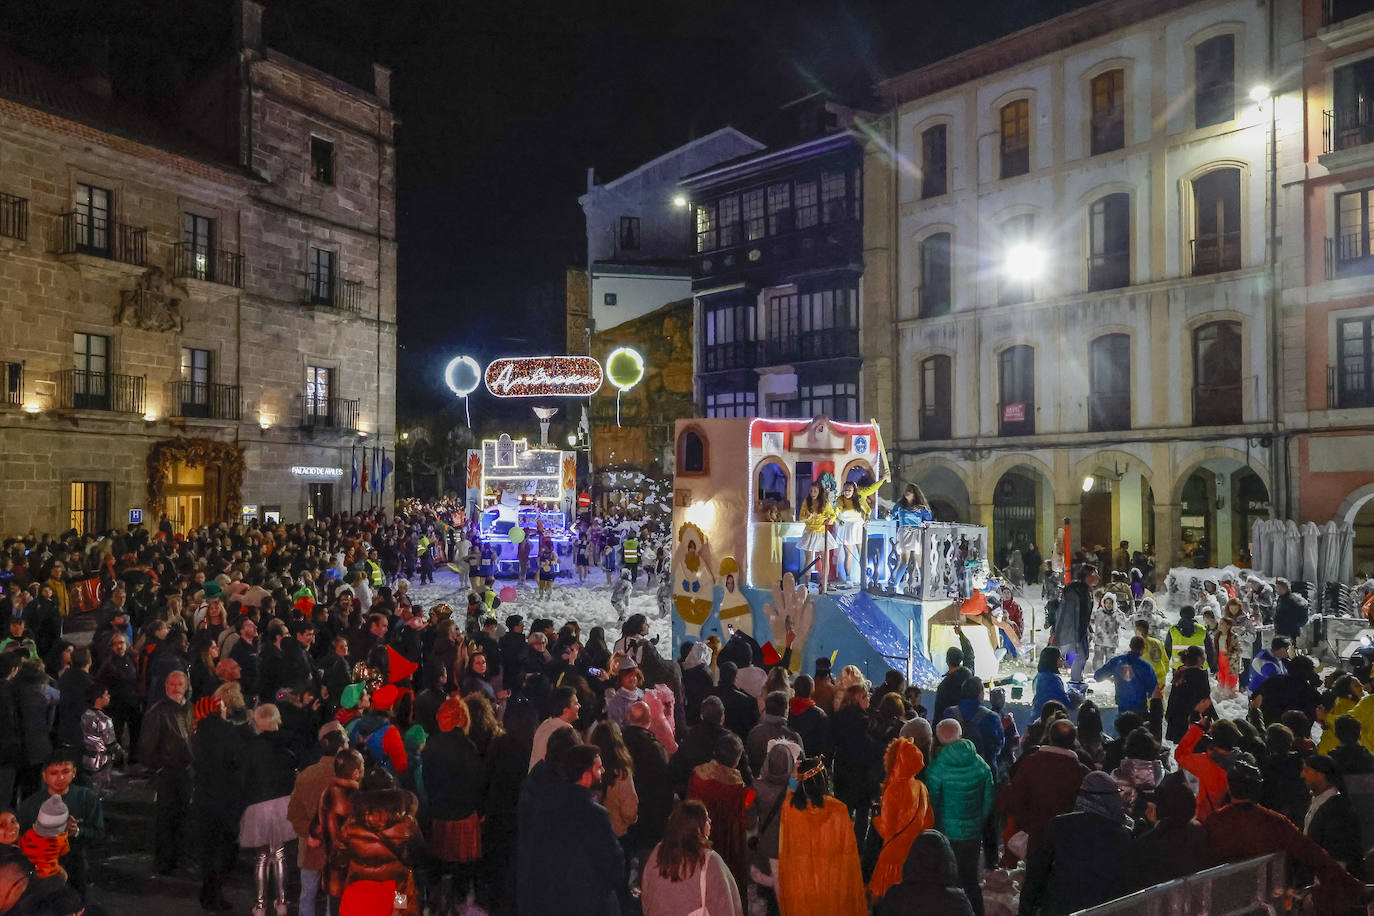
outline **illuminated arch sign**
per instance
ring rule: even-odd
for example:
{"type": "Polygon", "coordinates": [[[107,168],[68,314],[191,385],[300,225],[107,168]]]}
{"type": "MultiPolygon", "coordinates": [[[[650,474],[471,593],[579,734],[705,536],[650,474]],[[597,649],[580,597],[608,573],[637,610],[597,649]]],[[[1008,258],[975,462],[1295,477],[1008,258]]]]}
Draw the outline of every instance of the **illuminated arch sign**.
{"type": "Polygon", "coordinates": [[[535,357],[498,359],[489,364],[485,371],[485,384],[488,391],[495,397],[585,397],[595,394],[602,386],[603,376],[601,365],[593,358],[586,356],[545,356],[535,357]]]}

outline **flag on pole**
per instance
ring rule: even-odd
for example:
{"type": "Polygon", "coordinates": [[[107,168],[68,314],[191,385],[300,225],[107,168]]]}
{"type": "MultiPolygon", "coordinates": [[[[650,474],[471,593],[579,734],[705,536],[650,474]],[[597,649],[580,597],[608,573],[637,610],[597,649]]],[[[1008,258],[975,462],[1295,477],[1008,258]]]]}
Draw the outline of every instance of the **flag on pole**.
{"type": "Polygon", "coordinates": [[[373,449],[373,459],[372,491],[375,493],[379,493],[381,489],[381,472],[380,447],[373,449]]]}
{"type": "Polygon", "coordinates": [[[367,454],[367,449],[364,447],[362,457],[361,480],[361,486],[364,492],[366,492],[368,488],[368,477],[367,454]]]}
{"type": "Polygon", "coordinates": [[[351,491],[357,491],[359,486],[359,481],[356,448],[351,450],[351,491]]]}

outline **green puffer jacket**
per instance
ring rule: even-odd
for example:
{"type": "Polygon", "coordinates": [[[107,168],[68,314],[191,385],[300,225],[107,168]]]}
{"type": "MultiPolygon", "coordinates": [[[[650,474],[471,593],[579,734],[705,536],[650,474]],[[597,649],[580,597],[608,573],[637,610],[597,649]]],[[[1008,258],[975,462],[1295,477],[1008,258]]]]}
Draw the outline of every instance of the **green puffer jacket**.
{"type": "Polygon", "coordinates": [[[981,836],[983,822],[993,809],[994,791],[991,771],[969,739],[961,739],[937,751],[934,761],[924,774],[935,819],[935,828],[945,834],[951,842],[976,839],[981,836]]]}

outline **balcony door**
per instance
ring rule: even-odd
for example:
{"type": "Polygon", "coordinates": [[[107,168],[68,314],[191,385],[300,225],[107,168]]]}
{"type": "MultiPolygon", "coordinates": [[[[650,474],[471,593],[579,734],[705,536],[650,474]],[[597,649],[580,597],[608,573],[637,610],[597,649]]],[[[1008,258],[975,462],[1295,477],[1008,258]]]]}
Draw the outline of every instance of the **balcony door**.
{"type": "Polygon", "coordinates": [[[1240,249],[1241,240],[1240,171],[1234,168],[1220,168],[1207,173],[1192,181],[1195,209],[1195,226],[1193,260],[1194,276],[1238,269],[1241,265],[1240,249]]]}
{"type": "Polygon", "coordinates": [[[111,249],[111,193],[108,189],[77,183],[74,199],[76,246],[78,251],[106,257],[111,249]]]}
{"type": "Polygon", "coordinates": [[[208,417],[211,413],[210,389],[211,373],[211,352],[207,350],[182,347],[181,352],[181,372],[180,403],[182,416],[195,417],[208,417]]]}
{"type": "Polygon", "coordinates": [[[74,333],[74,357],[72,386],[73,400],[72,406],[77,409],[110,410],[110,384],[109,361],[110,338],[105,335],[74,333]]]}
{"type": "Polygon", "coordinates": [[[1090,344],[1090,375],[1089,430],[1094,431],[1108,431],[1125,430],[1131,427],[1130,385],[1131,381],[1130,348],[1130,336],[1125,334],[1108,334],[1097,338],[1090,344]]]}
{"type": "Polygon", "coordinates": [[[331,414],[330,405],[332,395],[332,370],[318,366],[307,366],[304,405],[306,425],[319,426],[327,425],[331,414]]]}
{"type": "Polygon", "coordinates": [[[1000,436],[1033,435],[1035,433],[1034,349],[1026,344],[1007,348],[999,356],[999,422],[1000,436]]]}
{"type": "Polygon", "coordinates": [[[1242,336],[1240,322],[1218,321],[1201,326],[1194,331],[1193,340],[1194,370],[1194,425],[1235,425],[1243,422],[1242,383],[1242,336]]]}
{"type": "Polygon", "coordinates": [[[183,218],[183,238],[185,263],[180,266],[185,274],[197,279],[209,281],[215,281],[213,251],[215,242],[214,219],[192,213],[184,213],[183,218]]]}
{"type": "Polygon", "coordinates": [[[1338,321],[1338,358],[1336,387],[1337,401],[1336,406],[1340,408],[1374,407],[1374,318],[1366,317],[1338,321]]]}

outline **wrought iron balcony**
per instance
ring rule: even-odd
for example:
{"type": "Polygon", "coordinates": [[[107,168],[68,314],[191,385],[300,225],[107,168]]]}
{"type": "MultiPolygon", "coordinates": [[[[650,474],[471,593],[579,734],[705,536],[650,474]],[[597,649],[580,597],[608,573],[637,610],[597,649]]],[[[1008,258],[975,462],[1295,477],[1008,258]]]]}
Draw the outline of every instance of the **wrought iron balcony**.
{"type": "Polygon", "coordinates": [[[1241,265],[1241,233],[1237,231],[1227,233],[1199,236],[1192,241],[1193,266],[1192,273],[1195,277],[1239,269],[1241,265]]]}
{"type": "Polygon", "coordinates": [[[218,249],[212,249],[181,241],[173,246],[173,278],[187,278],[222,284],[238,288],[243,287],[243,259],[242,255],[218,249]]]}
{"type": "Polygon", "coordinates": [[[297,400],[300,406],[301,428],[309,429],[357,430],[360,403],[358,399],[324,398],[305,396],[298,396],[297,400]]]}
{"type": "Polygon", "coordinates": [[[110,220],[94,217],[79,211],[60,214],[58,220],[57,254],[86,254],[139,266],[146,266],[146,228],[127,225],[110,220]]]}
{"type": "Polygon", "coordinates": [[[1323,153],[1330,153],[1368,144],[1374,140],[1374,113],[1367,104],[1354,103],[1324,111],[1323,144],[1323,153]]]}
{"type": "Polygon", "coordinates": [[[18,406],[23,403],[24,383],[24,363],[9,361],[0,361],[0,403],[18,406]]]}
{"type": "Polygon", "coordinates": [[[1367,273],[1374,270],[1374,238],[1363,231],[1325,239],[1325,273],[1327,280],[1342,276],[1367,273]]]}
{"type": "Polygon", "coordinates": [[[944,440],[952,438],[952,410],[948,407],[925,407],[920,410],[920,439],[925,440],[944,440]]]}
{"type": "Polygon", "coordinates": [[[14,238],[22,241],[27,239],[28,229],[28,201],[24,198],[0,192],[0,236],[14,238]]]}
{"type": "Polygon", "coordinates": [[[146,377],[72,369],[58,371],[56,378],[58,407],[66,409],[92,410],[141,415],[145,413],[146,377]]]}
{"type": "Polygon", "coordinates": [[[170,384],[170,400],[172,416],[184,418],[194,418],[238,421],[241,415],[240,387],[213,383],[179,381],[170,384]]]}
{"type": "Polygon", "coordinates": [[[1195,385],[1193,389],[1193,426],[1235,425],[1243,422],[1242,389],[1240,382],[1229,385],[1195,385]]]}
{"type": "Polygon", "coordinates": [[[343,279],[335,273],[307,271],[303,274],[304,282],[302,303],[308,307],[332,309],[361,315],[363,306],[363,285],[361,281],[343,279]]]}

